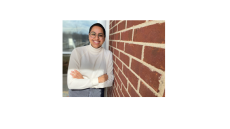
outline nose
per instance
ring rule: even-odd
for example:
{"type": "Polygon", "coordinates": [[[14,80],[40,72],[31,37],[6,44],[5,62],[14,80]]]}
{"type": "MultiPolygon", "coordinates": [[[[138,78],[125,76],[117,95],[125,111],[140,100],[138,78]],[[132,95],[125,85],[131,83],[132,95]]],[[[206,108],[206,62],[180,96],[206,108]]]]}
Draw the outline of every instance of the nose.
{"type": "Polygon", "coordinates": [[[95,38],[96,39],[98,40],[99,36],[100,35],[96,35],[95,38]]]}

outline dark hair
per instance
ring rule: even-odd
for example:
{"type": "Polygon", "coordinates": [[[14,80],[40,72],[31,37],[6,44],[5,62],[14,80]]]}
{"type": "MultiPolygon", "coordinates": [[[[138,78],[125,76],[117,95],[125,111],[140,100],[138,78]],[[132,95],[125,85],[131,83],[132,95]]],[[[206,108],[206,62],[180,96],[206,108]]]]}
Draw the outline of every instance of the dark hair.
{"type": "Polygon", "coordinates": [[[98,26],[102,28],[103,30],[104,35],[106,38],[106,34],[105,29],[100,23],[96,23],[94,24],[90,27],[89,32],[89,34],[91,30],[94,26],[98,26]]]}

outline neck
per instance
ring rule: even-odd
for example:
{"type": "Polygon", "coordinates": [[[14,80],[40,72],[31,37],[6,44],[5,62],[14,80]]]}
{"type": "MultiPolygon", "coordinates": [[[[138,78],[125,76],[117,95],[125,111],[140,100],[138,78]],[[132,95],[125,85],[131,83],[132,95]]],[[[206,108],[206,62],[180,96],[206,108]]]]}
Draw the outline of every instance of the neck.
{"type": "Polygon", "coordinates": [[[89,51],[92,53],[97,54],[102,50],[102,46],[98,47],[100,48],[94,48],[90,43],[89,47],[89,51]]]}

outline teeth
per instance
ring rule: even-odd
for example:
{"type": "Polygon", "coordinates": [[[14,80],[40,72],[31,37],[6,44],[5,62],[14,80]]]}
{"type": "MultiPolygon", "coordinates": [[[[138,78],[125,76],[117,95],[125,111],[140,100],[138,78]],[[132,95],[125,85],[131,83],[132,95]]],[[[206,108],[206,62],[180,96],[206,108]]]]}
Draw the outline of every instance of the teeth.
{"type": "Polygon", "coordinates": [[[98,44],[100,42],[97,41],[95,41],[93,42],[98,44]]]}

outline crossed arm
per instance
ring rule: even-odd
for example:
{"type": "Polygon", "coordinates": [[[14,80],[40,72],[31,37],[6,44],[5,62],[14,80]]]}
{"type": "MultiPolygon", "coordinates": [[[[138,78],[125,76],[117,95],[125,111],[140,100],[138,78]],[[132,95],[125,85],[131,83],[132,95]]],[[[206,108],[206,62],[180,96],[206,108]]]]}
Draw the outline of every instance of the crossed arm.
{"type": "MultiPolygon", "coordinates": [[[[84,79],[82,75],[79,71],[75,70],[74,70],[72,71],[71,71],[70,75],[73,77],[71,78],[84,79]]],[[[108,80],[108,76],[109,75],[105,74],[99,77],[98,78],[98,82],[101,83],[102,83],[108,80]]]]}
{"type": "Polygon", "coordinates": [[[114,77],[113,72],[113,66],[112,57],[112,53],[110,53],[109,58],[107,64],[107,73],[98,77],[92,78],[88,78],[88,77],[83,75],[79,72],[80,64],[80,54],[75,50],[71,53],[70,60],[67,75],[67,80],[68,88],[71,89],[77,89],[94,88],[99,88],[112,86],[113,84],[114,77]]]}

